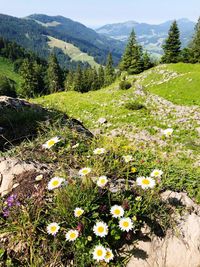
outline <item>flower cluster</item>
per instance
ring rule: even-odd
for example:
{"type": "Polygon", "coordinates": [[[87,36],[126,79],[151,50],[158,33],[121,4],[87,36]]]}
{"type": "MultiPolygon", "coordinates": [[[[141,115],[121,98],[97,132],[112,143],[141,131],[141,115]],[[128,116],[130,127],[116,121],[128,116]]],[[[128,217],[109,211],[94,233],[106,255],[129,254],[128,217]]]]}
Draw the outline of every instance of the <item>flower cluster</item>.
{"type": "Polygon", "coordinates": [[[3,215],[4,217],[8,217],[12,208],[16,206],[20,206],[20,202],[17,199],[17,195],[15,194],[10,195],[7,199],[6,199],[4,203],[5,205],[3,208],[3,215]]]}

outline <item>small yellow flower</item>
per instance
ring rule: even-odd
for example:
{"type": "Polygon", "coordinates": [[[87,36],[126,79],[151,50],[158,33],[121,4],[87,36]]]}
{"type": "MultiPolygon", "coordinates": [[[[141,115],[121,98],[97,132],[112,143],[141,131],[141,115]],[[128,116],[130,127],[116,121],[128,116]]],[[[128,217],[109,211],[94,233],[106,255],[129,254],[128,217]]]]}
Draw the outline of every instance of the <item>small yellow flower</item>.
{"type": "Polygon", "coordinates": [[[42,144],[43,148],[49,149],[61,140],[57,137],[55,137],[49,140],[44,144],[43,145],[42,144]]]}
{"type": "Polygon", "coordinates": [[[94,225],[93,229],[93,233],[94,232],[96,236],[105,237],[108,233],[108,227],[106,223],[102,222],[98,222],[94,225]]]}
{"type": "Polygon", "coordinates": [[[121,206],[115,205],[113,206],[112,206],[110,211],[112,215],[112,217],[116,218],[123,217],[124,213],[124,210],[121,206]]]}
{"type": "Polygon", "coordinates": [[[85,211],[81,208],[77,208],[79,207],[75,208],[74,213],[75,218],[76,217],[80,217],[84,212],[85,211]]]}
{"type": "Polygon", "coordinates": [[[155,180],[153,178],[147,177],[138,177],[136,181],[136,182],[139,187],[140,185],[142,189],[144,189],[153,188],[155,185],[155,180]]]}
{"type": "Polygon", "coordinates": [[[106,250],[102,245],[98,245],[94,248],[93,253],[93,259],[99,262],[100,261],[104,260],[106,255],[106,250]]]}
{"type": "Polygon", "coordinates": [[[85,176],[87,175],[91,172],[91,168],[82,168],[79,172],[80,177],[81,176],[85,176]]]}
{"type": "Polygon", "coordinates": [[[127,231],[127,232],[133,229],[133,224],[132,220],[128,217],[126,218],[121,218],[119,222],[119,226],[122,231],[127,231]]]}
{"type": "Polygon", "coordinates": [[[137,168],[133,167],[132,166],[131,171],[132,173],[136,173],[137,172],[137,168]]]}
{"type": "Polygon", "coordinates": [[[66,240],[72,242],[70,241],[75,241],[78,237],[79,234],[77,230],[69,230],[66,234],[66,240]]]}
{"type": "Polygon", "coordinates": [[[59,228],[60,228],[58,224],[54,222],[55,223],[50,223],[47,227],[47,233],[55,236],[59,230],[59,228]]]}
{"type": "Polygon", "coordinates": [[[64,181],[64,178],[56,177],[55,177],[51,179],[48,184],[48,190],[52,190],[61,186],[61,185],[64,181]]]}
{"type": "Polygon", "coordinates": [[[108,248],[106,248],[105,262],[109,263],[112,259],[113,261],[114,256],[112,250],[108,248]]]}
{"type": "Polygon", "coordinates": [[[107,184],[108,180],[106,176],[102,176],[100,177],[99,177],[97,181],[97,185],[100,187],[103,187],[107,184]]]}
{"type": "Polygon", "coordinates": [[[100,155],[105,153],[105,149],[103,148],[97,148],[92,152],[96,155],[100,155]]]}

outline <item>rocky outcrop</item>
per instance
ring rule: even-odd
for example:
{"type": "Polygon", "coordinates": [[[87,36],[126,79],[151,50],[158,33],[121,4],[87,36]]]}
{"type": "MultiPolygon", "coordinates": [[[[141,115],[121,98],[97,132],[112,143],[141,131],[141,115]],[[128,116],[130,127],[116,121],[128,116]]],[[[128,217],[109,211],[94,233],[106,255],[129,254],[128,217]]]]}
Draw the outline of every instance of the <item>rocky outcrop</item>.
{"type": "Polygon", "coordinates": [[[200,207],[193,202],[185,193],[179,193],[168,191],[162,194],[163,200],[173,205],[177,205],[177,203],[184,206],[186,210],[183,216],[178,216],[176,219],[176,226],[173,230],[169,230],[164,238],[160,238],[156,236],[145,238],[145,232],[143,238],[143,239],[139,241],[137,245],[133,250],[134,258],[133,256],[127,266],[128,267],[200,267],[200,207]]]}
{"type": "Polygon", "coordinates": [[[50,173],[50,168],[43,164],[40,164],[36,162],[27,162],[14,158],[0,158],[0,196],[3,196],[9,193],[14,189],[18,187],[22,189],[23,190],[25,183],[27,188],[27,186],[34,186],[35,182],[35,177],[39,174],[46,174],[50,173]]]}
{"type": "Polygon", "coordinates": [[[3,112],[3,110],[8,109],[13,109],[17,110],[18,109],[22,109],[26,107],[27,108],[32,108],[36,110],[43,110],[41,109],[43,108],[38,105],[30,103],[27,101],[23,99],[9,97],[7,96],[0,96],[0,111],[3,112]]]}

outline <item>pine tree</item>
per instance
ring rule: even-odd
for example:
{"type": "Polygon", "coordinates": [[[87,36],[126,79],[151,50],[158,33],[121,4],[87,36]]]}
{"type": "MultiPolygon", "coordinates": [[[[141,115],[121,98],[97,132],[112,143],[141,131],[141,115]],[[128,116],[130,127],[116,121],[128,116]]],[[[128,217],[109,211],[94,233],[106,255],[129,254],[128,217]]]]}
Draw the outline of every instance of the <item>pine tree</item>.
{"type": "Polygon", "coordinates": [[[147,52],[147,50],[143,55],[143,66],[144,70],[146,70],[154,66],[153,65],[153,64],[149,55],[147,52]]]}
{"type": "Polygon", "coordinates": [[[163,46],[164,54],[161,60],[161,62],[166,63],[176,63],[180,61],[181,46],[180,35],[179,29],[176,21],[175,20],[172,24],[168,33],[168,36],[166,40],[165,39],[165,43],[163,46]]]}
{"type": "Polygon", "coordinates": [[[104,86],[105,80],[105,75],[103,66],[101,65],[99,68],[98,73],[99,87],[100,88],[104,86]]]}
{"type": "Polygon", "coordinates": [[[33,63],[27,59],[25,59],[22,64],[21,68],[20,69],[20,73],[23,79],[23,81],[21,85],[20,94],[25,97],[33,97],[35,93],[37,90],[37,78],[36,78],[33,66],[33,63]]]}
{"type": "Polygon", "coordinates": [[[53,54],[51,54],[49,58],[48,64],[47,75],[47,80],[48,90],[51,94],[52,93],[59,91],[63,86],[62,71],[57,60],[56,56],[53,54]]]}
{"type": "Polygon", "coordinates": [[[106,86],[111,84],[115,79],[115,70],[113,66],[113,62],[111,53],[109,53],[107,59],[107,61],[105,69],[105,79],[104,83],[106,86]]]}
{"type": "Polygon", "coordinates": [[[128,43],[121,61],[120,64],[120,70],[124,71],[128,71],[131,74],[135,74],[139,73],[143,71],[143,59],[142,54],[143,56],[142,47],[137,43],[135,31],[133,29],[130,35],[128,43]]]}
{"type": "Polygon", "coordinates": [[[83,88],[83,74],[80,64],[79,64],[75,73],[74,80],[74,90],[79,92],[83,92],[84,91],[83,88]]]}
{"type": "Polygon", "coordinates": [[[67,74],[66,77],[64,84],[65,90],[66,91],[70,91],[74,90],[74,72],[70,70],[67,74]]]}
{"type": "Polygon", "coordinates": [[[199,17],[198,21],[195,27],[195,33],[192,41],[190,46],[191,46],[192,57],[193,59],[192,61],[195,63],[200,63],[200,17],[199,17]]]}
{"type": "Polygon", "coordinates": [[[99,83],[98,73],[97,72],[95,67],[93,70],[92,68],[92,79],[91,90],[96,90],[100,88],[99,83]]]}

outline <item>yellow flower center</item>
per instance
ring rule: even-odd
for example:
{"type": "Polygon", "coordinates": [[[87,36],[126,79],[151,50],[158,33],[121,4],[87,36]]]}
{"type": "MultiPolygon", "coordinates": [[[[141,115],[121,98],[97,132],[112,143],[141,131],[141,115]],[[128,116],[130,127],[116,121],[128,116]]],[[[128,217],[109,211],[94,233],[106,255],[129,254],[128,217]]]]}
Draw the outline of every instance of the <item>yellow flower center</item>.
{"type": "Polygon", "coordinates": [[[130,226],[129,225],[129,222],[125,221],[124,223],[123,221],[123,226],[126,227],[130,226]]]}
{"type": "Polygon", "coordinates": [[[55,226],[51,226],[51,232],[55,232],[57,229],[57,227],[55,226]]]}
{"type": "Polygon", "coordinates": [[[106,180],[105,179],[101,179],[100,182],[101,184],[105,184],[106,180]]]}
{"type": "Polygon", "coordinates": [[[137,170],[134,166],[131,170],[132,173],[135,173],[137,170]]]}
{"type": "Polygon", "coordinates": [[[76,215],[79,216],[81,216],[83,212],[81,211],[83,210],[78,210],[77,212],[76,210],[76,215]]]}
{"type": "Polygon", "coordinates": [[[53,186],[57,186],[59,183],[59,181],[57,180],[53,181],[52,184],[53,186]]]}
{"type": "Polygon", "coordinates": [[[103,255],[103,251],[101,250],[97,250],[97,256],[99,256],[99,257],[103,255]]]}
{"type": "Polygon", "coordinates": [[[70,239],[72,239],[76,238],[76,234],[73,232],[74,233],[70,233],[70,239]]]}
{"type": "Polygon", "coordinates": [[[84,174],[88,174],[88,170],[86,169],[81,172],[84,174]]]}
{"type": "Polygon", "coordinates": [[[103,233],[104,231],[104,227],[103,226],[99,226],[98,228],[98,232],[103,233]]]}
{"type": "Polygon", "coordinates": [[[50,140],[49,142],[48,140],[48,146],[52,146],[56,143],[55,142],[54,140],[50,140]]]}
{"type": "Polygon", "coordinates": [[[107,251],[106,254],[105,258],[108,259],[112,256],[111,255],[110,251],[107,251]]]}
{"type": "Polygon", "coordinates": [[[121,210],[117,209],[115,210],[114,211],[115,216],[116,215],[120,215],[120,211],[121,210]]]}
{"type": "Polygon", "coordinates": [[[149,185],[150,183],[151,182],[147,179],[143,179],[142,183],[146,185],[149,185]]]}

